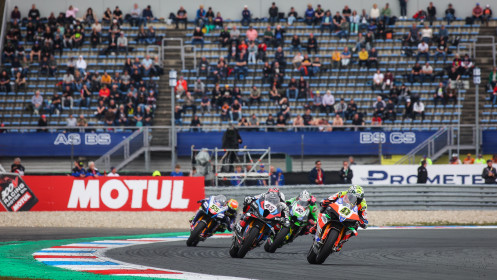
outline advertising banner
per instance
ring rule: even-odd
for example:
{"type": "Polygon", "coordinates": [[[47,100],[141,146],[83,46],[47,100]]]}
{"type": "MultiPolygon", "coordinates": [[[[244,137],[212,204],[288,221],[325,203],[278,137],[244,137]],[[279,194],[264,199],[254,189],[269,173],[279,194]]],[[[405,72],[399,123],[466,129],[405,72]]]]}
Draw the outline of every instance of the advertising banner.
{"type": "MultiPolygon", "coordinates": [[[[23,176],[24,183],[31,189],[30,195],[39,202],[32,205],[31,211],[196,211],[198,206],[197,201],[204,198],[204,177],[105,177],[80,179],[68,176],[23,176]]],[[[22,184],[18,182],[18,188],[22,184]]]]}
{"type": "MultiPolygon", "coordinates": [[[[353,172],[354,176],[352,180],[353,184],[366,185],[376,184],[374,185],[407,184],[416,184],[417,180],[417,170],[420,165],[353,165],[351,168],[353,172]]],[[[464,185],[483,184],[484,182],[481,175],[485,165],[476,164],[468,165],[427,165],[428,179],[427,184],[446,185],[464,185]]]]}
{"type": "Polygon", "coordinates": [[[495,130],[485,130],[483,131],[482,132],[482,153],[485,154],[497,154],[497,131],[495,130]]]}
{"type": "MultiPolygon", "coordinates": [[[[246,146],[250,149],[265,148],[271,147],[271,153],[284,153],[290,155],[299,155],[303,152],[306,155],[378,155],[381,148],[382,155],[406,154],[435,133],[431,131],[416,131],[418,132],[391,131],[387,132],[370,130],[372,131],[344,131],[322,132],[255,132],[239,131],[243,142],[241,146],[246,146]]],[[[191,152],[191,146],[193,145],[197,148],[213,148],[222,146],[223,132],[207,132],[203,133],[187,132],[178,133],[178,154],[181,156],[189,156],[191,152]]]]}
{"type": "Polygon", "coordinates": [[[0,174],[0,199],[2,204],[6,211],[14,212],[21,211],[29,211],[33,206],[37,204],[38,200],[34,194],[29,188],[18,174],[0,174]]]}
{"type": "Polygon", "coordinates": [[[28,156],[32,157],[51,156],[68,156],[72,155],[83,156],[100,156],[125,139],[132,133],[128,132],[104,133],[61,133],[41,133],[3,133],[0,142],[0,156],[28,156]]]}

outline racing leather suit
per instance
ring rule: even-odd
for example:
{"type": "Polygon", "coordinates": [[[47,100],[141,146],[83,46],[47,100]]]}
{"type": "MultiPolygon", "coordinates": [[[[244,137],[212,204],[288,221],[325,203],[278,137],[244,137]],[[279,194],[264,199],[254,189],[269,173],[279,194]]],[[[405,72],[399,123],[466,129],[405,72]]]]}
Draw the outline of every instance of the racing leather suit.
{"type": "MultiPolygon", "coordinates": [[[[234,223],[236,219],[236,214],[237,214],[236,210],[234,210],[228,207],[225,201],[225,204],[221,207],[219,212],[221,212],[225,211],[224,214],[218,215],[218,218],[220,218],[220,222],[217,228],[216,227],[216,231],[221,232],[225,231],[226,230],[231,231],[234,223]]],[[[201,211],[197,211],[196,215],[194,217],[191,221],[191,226],[195,225],[198,219],[202,214],[202,212],[201,211]]],[[[207,201],[208,202],[210,198],[206,198],[199,201],[197,202],[201,204],[201,205],[205,202],[207,201]]]]}
{"type": "MultiPolygon", "coordinates": [[[[310,204],[309,207],[310,209],[308,217],[308,224],[306,228],[300,233],[306,235],[310,233],[315,227],[316,222],[318,217],[317,217],[319,209],[316,206],[316,198],[313,196],[311,196],[310,204]]],[[[289,206],[293,204],[298,198],[300,196],[298,196],[286,201],[286,204],[289,206]]]]}
{"type": "MultiPolygon", "coordinates": [[[[358,198],[357,202],[358,212],[360,220],[359,225],[355,225],[353,228],[349,228],[349,230],[345,232],[345,234],[342,238],[341,243],[337,251],[340,251],[341,247],[352,235],[357,235],[357,229],[360,225],[362,228],[366,228],[368,223],[367,216],[367,207],[366,198],[361,198],[363,199],[358,198]]],[[[335,194],[322,201],[321,206],[322,206],[321,211],[322,213],[328,205],[334,202],[340,198],[342,198],[347,195],[348,191],[342,191],[335,194]]]]}
{"type": "MultiPolygon", "coordinates": [[[[267,192],[259,195],[253,196],[255,197],[250,197],[250,196],[245,198],[244,202],[242,218],[239,223],[242,229],[245,228],[246,217],[245,215],[250,208],[250,206],[251,202],[260,198],[271,192],[267,192]]],[[[278,191],[278,195],[280,199],[280,201],[278,205],[281,206],[282,219],[279,224],[288,224],[289,222],[289,210],[288,206],[285,201],[285,197],[283,193],[279,192],[278,191]]]]}

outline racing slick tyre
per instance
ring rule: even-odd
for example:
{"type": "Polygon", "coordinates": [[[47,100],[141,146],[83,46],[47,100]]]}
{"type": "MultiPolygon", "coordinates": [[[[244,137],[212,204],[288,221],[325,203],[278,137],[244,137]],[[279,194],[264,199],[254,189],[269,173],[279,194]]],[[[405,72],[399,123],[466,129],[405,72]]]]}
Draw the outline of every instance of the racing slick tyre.
{"type": "Polygon", "coordinates": [[[199,243],[200,239],[200,235],[204,230],[206,226],[205,222],[202,221],[198,223],[197,224],[194,229],[191,233],[189,237],[186,242],[186,245],[189,247],[195,246],[199,243]]]}
{"type": "Polygon", "coordinates": [[[278,248],[282,247],[286,237],[288,234],[290,229],[288,228],[290,227],[282,227],[281,229],[276,235],[273,241],[270,245],[267,251],[267,252],[272,253],[274,253],[278,248]]]}
{"type": "Polygon", "coordinates": [[[316,264],[323,264],[326,259],[332,252],[333,246],[335,244],[336,240],[338,237],[339,232],[335,230],[331,230],[325,243],[318,253],[316,259],[316,264]]]}
{"type": "Polygon", "coordinates": [[[313,249],[314,245],[314,242],[311,246],[311,247],[307,255],[307,259],[310,264],[316,264],[316,256],[317,256],[313,249]]]}
{"type": "Polygon", "coordinates": [[[236,240],[234,236],[232,242],[229,252],[229,253],[232,258],[238,258],[238,254],[237,256],[239,249],[239,247],[237,247],[236,242],[236,240]]]}
{"type": "Polygon", "coordinates": [[[247,253],[253,246],[254,243],[259,235],[259,229],[256,227],[252,227],[249,232],[247,236],[243,241],[242,245],[239,250],[237,254],[238,258],[244,258],[244,257],[247,253]]]}

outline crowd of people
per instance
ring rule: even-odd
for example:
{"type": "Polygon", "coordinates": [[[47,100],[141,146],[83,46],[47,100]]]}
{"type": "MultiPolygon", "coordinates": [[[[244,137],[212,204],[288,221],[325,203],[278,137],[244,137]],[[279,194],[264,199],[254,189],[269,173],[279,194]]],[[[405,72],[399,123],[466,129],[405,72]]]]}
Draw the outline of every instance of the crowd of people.
{"type": "MultiPolygon", "coordinates": [[[[218,41],[221,47],[227,48],[227,56],[222,56],[215,62],[203,57],[196,72],[206,78],[197,80],[194,84],[194,92],[190,92],[185,80],[178,81],[177,98],[183,100],[186,106],[180,107],[175,113],[177,123],[182,124],[182,113],[191,110],[193,115],[190,126],[198,131],[202,125],[196,110],[201,109],[202,116],[214,109],[220,116],[220,121],[238,122],[240,127],[275,126],[319,126],[320,131],[332,131],[333,127],[340,126],[348,120],[354,125],[363,125],[370,110],[360,111],[352,98],[348,103],[335,97],[330,93],[323,95],[309,87],[309,78],[328,70],[316,54],[319,46],[318,37],[311,32],[305,42],[298,34],[292,35],[290,45],[284,48],[286,31],[282,23],[286,19],[286,25],[292,25],[299,17],[293,6],[285,19],[274,2],[268,10],[268,26],[261,33],[251,25],[256,21],[249,18],[248,6],[244,7],[242,25],[247,27],[244,34],[234,25],[230,28],[223,24],[219,13],[215,14],[210,6],[206,14],[202,5],[197,11],[192,44],[203,47],[205,32],[219,30],[218,41]],[[254,85],[248,97],[242,95],[236,84],[233,90],[218,85],[231,75],[238,82],[243,83],[248,74],[249,65],[254,65],[262,75],[262,81],[268,93],[254,85]],[[267,115],[265,122],[256,115],[244,116],[241,112],[255,104],[259,107],[264,98],[279,109],[267,115]],[[304,114],[297,116],[292,120],[291,99],[305,100],[304,114]],[[300,73],[300,79],[292,78],[285,82],[285,75],[292,68],[300,73]],[[269,47],[275,48],[274,59],[266,53],[269,47]],[[313,118],[315,112],[326,113],[326,118],[313,118]],[[214,21],[222,23],[208,27],[214,21]],[[210,83],[214,85],[210,91],[207,87],[210,83]],[[290,48],[290,55],[284,50],[290,48]],[[201,99],[200,105],[194,99],[201,99]]],[[[433,83],[433,105],[456,104],[462,76],[471,76],[475,66],[468,54],[461,56],[456,53],[450,65],[446,64],[447,58],[451,51],[448,46],[457,46],[460,40],[459,36],[452,36],[443,23],[437,30],[433,30],[433,23],[437,18],[436,8],[431,1],[429,5],[417,18],[419,22],[413,24],[402,39],[402,54],[416,57],[416,64],[403,76],[404,82],[388,70],[385,74],[378,68],[380,55],[375,47],[377,39],[392,38],[393,30],[387,28],[398,19],[387,4],[381,10],[375,3],[369,14],[364,8],[360,14],[347,6],[334,14],[318,5],[315,9],[309,4],[302,18],[308,25],[318,26],[321,33],[327,31],[341,39],[357,33],[351,49],[347,46],[340,50],[336,49],[331,54],[331,69],[339,69],[358,65],[358,70],[376,68],[370,87],[379,95],[372,105],[373,112],[370,124],[376,125],[397,120],[397,115],[401,115],[402,119],[425,120],[425,105],[418,91],[410,91],[409,85],[416,82],[423,84],[433,83]],[[441,71],[434,67],[443,62],[441,71]],[[440,83],[434,83],[438,79],[440,83]]],[[[454,7],[449,5],[443,16],[449,26],[456,18],[454,7]]],[[[473,11],[474,20],[479,19],[478,4],[473,11]]],[[[178,18],[187,14],[182,6],[177,14],[178,18]]],[[[491,15],[490,7],[486,7],[484,14],[491,15]]],[[[492,98],[497,101],[497,87],[492,98]]],[[[482,17],[482,22],[488,21],[489,17],[482,17]]],[[[495,73],[493,88],[497,80],[495,73]]],[[[402,13],[400,19],[406,19],[402,13]]]]}
{"type": "MultiPolygon", "coordinates": [[[[47,17],[42,16],[34,3],[25,17],[16,5],[11,13],[11,20],[6,37],[6,44],[2,52],[3,63],[10,63],[10,67],[0,72],[0,90],[9,92],[13,90],[10,84],[11,76],[15,77],[15,91],[26,90],[28,81],[27,76],[30,70],[38,70],[39,75],[60,78],[54,93],[36,91],[26,109],[39,117],[39,126],[47,126],[47,116],[58,115],[65,110],[71,112],[75,104],[88,109],[97,105],[95,116],[100,123],[109,126],[137,126],[148,125],[152,123],[157,101],[158,87],[156,80],[148,78],[164,74],[158,58],[147,55],[141,59],[137,56],[131,57],[133,49],[128,46],[128,38],[120,26],[127,24],[141,27],[136,38],[137,43],[154,44],[160,41],[160,37],[155,31],[153,26],[146,27],[148,23],[156,21],[150,5],[142,10],[136,3],[127,15],[116,6],[113,12],[108,7],[101,17],[94,13],[91,7],[80,17],[78,8],[71,5],[65,12],[61,12],[57,15],[53,12],[47,17]],[[84,43],[88,43],[102,54],[126,54],[126,60],[123,68],[115,71],[101,71],[90,68],[84,56],[70,57],[67,62],[57,61],[55,57],[61,57],[68,48],[74,50],[82,47],[84,43]],[[32,48],[26,52],[25,47],[32,48]],[[91,32],[84,32],[89,28],[91,32]]],[[[84,118],[92,115],[82,115],[77,122],[71,115],[66,123],[68,127],[78,126],[85,127],[89,122],[84,118]]]]}

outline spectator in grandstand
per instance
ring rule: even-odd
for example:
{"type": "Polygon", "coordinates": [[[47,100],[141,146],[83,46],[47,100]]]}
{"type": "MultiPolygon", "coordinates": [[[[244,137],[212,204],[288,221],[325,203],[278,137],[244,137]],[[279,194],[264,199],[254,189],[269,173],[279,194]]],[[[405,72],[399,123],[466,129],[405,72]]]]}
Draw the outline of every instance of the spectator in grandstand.
{"type": "Polygon", "coordinates": [[[477,158],[476,158],[474,163],[477,164],[485,164],[486,162],[482,155],[483,154],[478,154],[477,158]]]}
{"type": "Polygon", "coordinates": [[[373,104],[374,114],[378,115],[379,116],[383,116],[386,106],[386,105],[385,101],[383,101],[381,96],[377,96],[376,102],[373,104]]]}
{"type": "Polygon", "coordinates": [[[404,109],[403,120],[407,119],[405,118],[411,118],[412,120],[413,112],[413,105],[410,98],[407,98],[404,107],[405,107],[404,109]]]}
{"type": "Polygon", "coordinates": [[[146,55],[144,59],[141,62],[142,74],[145,76],[149,76],[152,68],[153,66],[153,61],[150,57],[149,55],[146,55]]]}
{"type": "Polygon", "coordinates": [[[436,19],[436,15],[437,13],[436,8],[433,4],[433,2],[430,2],[428,7],[427,8],[426,12],[427,14],[427,18],[426,16],[427,21],[429,21],[431,27],[433,24],[433,23],[436,19]]]}
{"type": "MultiPolygon", "coordinates": [[[[276,122],[276,126],[281,127],[283,127],[287,125],[286,120],[284,116],[285,115],[278,115],[276,122]]],[[[284,129],[278,129],[278,131],[284,131],[284,129]]]]}
{"type": "Polygon", "coordinates": [[[311,50],[315,50],[314,51],[316,55],[317,53],[318,44],[316,39],[313,34],[314,33],[310,33],[309,36],[307,43],[307,51],[310,55],[311,54],[311,50]]]}
{"type": "Polygon", "coordinates": [[[355,99],[351,99],[349,103],[348,105],[347,103],[347,108],[345,112],[345,118],[348,120],[352,119],[352,117],[356,114],[357,110],[357,105],[354,100],[355,99]]]}
{"type": "Polygon", "coordinates": [[[195,21],[195,25],[200,27],[200,28],[204,27],[204,26],[206,22],[206,12],[203,5],[200,5],[199,8],[196,13],[195,21]]]}
{"type": "Polygon", "coordinates": [[[248,71],[247,62],[247,57],[246,53],[242,51],[236,56],[235,71],[235,75],[236,79],[241,80],[245,79],[247,75],[248,71]]]}
{"type": "Polygon", "coordinates": [[[200,96],[204,95],[206,90],[205,88],[205,84],[199,79],[197,79],[197,80],[194,84],[194,92],[193,92],[195,96],[200,96]]]}
{"type": "Polygon", "coordinates": [[[308,175],[308,177],[310,184],[322,185],[325,181],[325,173],[323,169],[321,168],[322,164],[319,160],[315,162],[315,166],[310,172],[308,175]]]}
{"type": "Polygon", "coordinates": [[[84,115],[82,113],[77,120],[77,127],[83,128],[88,127],[88,121],[86,120],[84,115]]]}
{"type": "MultiPolygon", "coordinates": [[[[149,44],[156,44],[157,41],[156,34],[154,27],[151,25],[150,25],[147,30],[145,41],[149,44]]],[[[195,38],[199,36],[198,34],[196,37],[195,33],[196,35],[197,29],[194,33],[194,37],[192,38],[197,39],[195,38]]],[[[203,32],[202,34],[202,49],[203,47],[203,32]]]]}
{"type": "Polygon", "coordinates": [[[22,176],[23,174],[24,176],[25,169],[23,165],[21,165],[21,160],[18,156],[16,159],[15,157],[13,164],[11,166],[11,173],[17,173],[22,176]]]}
{"type": "Polygon", "coordinates": [[[258,49],[254,42],[251,42],[248,48],[248,63],[252,64],[256,64],[256,57],[258,50],[258,49]]]}
{"type": "Polygon", "coordinates": [[[489,80],[488,88],[491,90],[494,89],[497,84],[497,67],[493,67],[493,70],[490,72],[488,80],[489,80]]]}
{"type": "Polygon", "coordinates": [[[102,19],[103,22],[109,24],[112,20],[112,12],[110,8],[108,6],[104,12],[102,19]]]}
{"type": "Polygon", "coordinates": [[[368,60],[369,64],[369,67],[375,68],[378,68],[378,53],[376,49],[376,48],[373,47],[369,52],[369,56],[368,60]],[[373,66],[374,63],[374,67],[373,66]]]}
{"type": "Polygon", "coordinates": [[[289,12],[288,13],[287,18],[287,22],[289,26],[293,25],[293,22],[297,20],[298,14],[295,10],[294,7],[291,7],[289,12]]]}
{"type": "Polygon", "coordinates": [[[447,25],[450,25],[451,22],[455,20],[456,20],[455,14],[455,10],[452,5],[453,4],[448,4],[448,8],[445,11],[445,20],[447,21],[447,25]]]}
{"type": "Polygon", "coordinates": [[[69,130],[67,131],[76,131],[74,130],[77,126],[77,120],[74,116],[73,114],[70,114],[68,118],[66,120],[66,126],[69,130]]]}
{"type": "Polygon", "coordinates": [[[95,163],[92,161],[91,160],[88,164],[88,169],[86,171],[86,177],[92,177],[97,178],[101,175],[97,168],[95,167],[95,163]]]}
{"type": "Polygon", "coordinates": [[[357,113],[353,116],[352,120],[352,124],[356,126],[364,126],[365,123],[361,115],[357,113]]]}
{"type": "Polygon", "coordinates": [[[148,23],[146,22],[151,22],[155,20],[156,20],[151,9],[151,5],[147,5],[147,6],[142,12],[142,16],[141,14],[143,24],[145,25],[148,23]]]}
{"type": "Polygon", "coordinates": [[[418,62],[420,57],[423,56],[425,57],[426,62],[428,62],[429,58],[429,46],[425,41],[421,41],[423,42],[419,43],[417,48],[418,52],[416,59],[416,62],[418,62]]]}
{"type": "Polygon", "coordinates": [[[252,19],[252,15],[247,5],[244,5],[244,8],[242,12],[242,17],[241,22],[242,26],[246,26],[250,25],[252,19]]]}
{"type": "Polygon", "coordinates": [[[482,178],[485,180],[485,184],[496,184],[496,176],[497,172],[495,167],[491,166],[493,165],[493,161],[489,159],[488,161],[487,159],[487,165],[483,170],[482,174],[482,178]]]}
{"type": "Polygon", "coordinates": [[[35,24],[37,24],[40,19],[40,13],[38,9],[37,9],[35,4],[32,4],[32,6],[28,13],[28,21],[33,22],[35,24]]]}
{"type": "MultiPolygon", "coordinates": [[[[272,114],[269,114],[266,120],[265,125],[268,126],[275,126],[276,124],[276,120],[274,119],[272,114]]],[[[274,129],[272,128],[267,128],[267,131],[274,131],[274,129]]]]}
{"type": "Polygon", "coordinates": [[[46,116],[47,115],[41,115],[39,119],[38,120],[38,127],[40,127],[41,128],[37,129],[37,132],[45,132],[46,130],[46,128],[42,128],[42,127],[46,127],[48,126],[48,122],[46,116]]]}
{"type": "Polygon", "coordinates": [[[369,68],[369,54],[365,48],[362,48],[360,52],[359,53],[359,62],[358,64],[359,68],[365,67],[369,68]]]}
{"type": "Polygon", "coordinates": [[[341,61],[341,65],[344,66],[344,67],[349,65],[350,64],[352,55],[347,46],[345,46],[343,51],[340,55],[341,61]]]}
{"type": "Polygon", "coordinates": [[[232,107],[231,105],[230,117],[232,121],[239,121],[242,115],[242,104],[237,100],[239,99],[234,99],[233,102],[232,107]]]}
{"type": "Polygon", "coordinates": [[[483,16],[483,9],[481,8],[479,3],[476,3],[476,6],[473,8],[472,13],[472,21],[475,23],[477,19],[483,24],[484,21],[483,16]]]}
{"type": "Polygon", "coordinates": [[[387,120],[392,121],[392,122],[396,120],[396,110],[395,105],[392,99],[388,99],[384,111],[384,119],[387,120]]]}
{"type": "Polygon", "coordinates": [[[329,31],[330,35],[332,34],[335,27],[334,25],[334,21],[330,11],[326,11],[324,16],[322,19],[320,28],[321,34],[322,35],[324,30],[326,29],[329,31]]]}
{"type": "Polygon", "coordinates": [[[412,119],[415,120],[417,115],[420,115],[423,121],[425,118],[425,107],[424,103],[419,100],[418,99],[415,103],[414,101],[413,110],[412,119]]]}
{"type": "Polygon", "coordinates": [[[440,38],[440,40],[435,51],[434,59],[434,63],[437,63],[438,57],[442,56],[443,58],[443,63],[447,62],[446,61],[447,53],[447,46],[446,42],[444,38],[440,38]]]}
{"type": "Polygon", "coordinates": [[[377,69],[376,73],[373,75],[373,79],[372,86],[371,85],[372,90],[375,90],[379,88],[379,89],[383,90],[384,75],[385,74],[381,73],[380,69],[377,69]]]}
{"type": "Polygon", "coordinates": [[[410,83],[414,83],[416,81],[420,82],[422,77],[422,73],[421,72],[422,68],[418,62],[416,62],[416,64],[412,67],[411,72],[409,76],[409,81],[410,83]]]}
{"type": "Polygon", "coordinates": [[[429,26],[425,24],[424,28],[420,31],[421,36],[421,40],[425,42],[426,44],[430,44],[432,42],[433,36],[433,29],[429,26]]]}
{"type": "Polygon", "coordinates": [[[340,62],[341,58],[341,54],[339,50],[338,52],[338,49],[335,49],[332,53],[331,61],[332,63],[332,67],[337,69],[340,68],[341,64],[340,62]]]}
{"type": "Polygon", "coordinates": [[[296,114],[298,115],[294,118],[292,123],[294,127],[298,127],[296,128],[302,127],[304,126],[304,122],[302,116],[298,114],[296,114]]]}
{"type": "Polygon", "coordinates": [[[433,82],[434,80],[433,69],[431,65],[427,62],[426,62],[421,69],[421,82],[424,83],[427,78],[429,82],[433,82]]]}
{"type": "Polygon", "coordinates": [[[42,110],[44,101],[39,90],[37,90],[31,99],[31,108],[30,108],[35,115],[39,115],[41,110],[42,110]]]}
{"type": "Polygon", "coordinates": [[[223,48],[231,44],[231,37],[229,29],[228,31],[228,26],[225,26],[223,30],[220,32],[219,39],[220,44],[221,42],[221,47],[223,47],[223,48]]]}
{"type": "MultiPolygon", "coordinates": [[[[144,106],[145,110],[143,114],[143,125],[146,126],[150,126],[152,123],[154,116],[151,106],[144,106]]],[[[117,115],[117,112],[116,113],[117,115]]]]}
{"type": "Polygon", "coordinates": [[[122,25],[124,20],[122,11],[120,9],[117,5],[115,9],[113,12],[112,16],[113,20],[117,20],[120,26],[121,25],[122,25]]]}
{"type": "Polygon", "coordinates": [[[318,4],[316,9],[314,11],[314,26],[320,25],[322,22],[325,15],[325,11],[324,10],[321,6],[322,5],[318,4]]]}
{"type": "Polygon", "coordinates": [[[251,26],[250,25],[246,32],[246,38],[249,43],[257,43],[258,33],[256,29],[255,29],[251,26]]]}
{"type": "Polygon", "coordinates": [[[116,41],[116,49],[115,47],[116,52],[123,52],[127,54],[128,51],[133,50],[130,48],[128,48],[128,40],[125,36],[124,32],[120,32],[119,36],[116,41]]]}
{"type": "Polygon", "coordinates": [[[344,122],[341,116],[337,113],[333,119],[332,126],[330,129],[331,132],[334,129],[336,131],[342,130],[342,128],[341,128],[344,124],[344,122]]]}
{"type": "Polygon", "coordinates": [[[340,115],[341,118],[345,118],[345,113],[347,109],[347,104],[346,104],[344,99],[343,98],[338,101],[340,102],[336,104],[334,108],[334,112],[339,115],[340,115]]]}
{"type": "Polygon", "coordinates": [[[299,69],[302,76],[311,76],[312,74],[312,63],[310,59],[308,54],[305,54],[301,62],[299,69]]]}
{"type": "Polygon", "coordinates": [[[179,99],[183,93],[188,90],[188,88],[186,80],[184,80],[183,76],[180,76],[175,87],[176,98],[179,99]]]}
{"type": "Polygon", "coordinates": [[[385,24],[386,25],[390,25],[390,20],[392,16],[392,12],[389,6],[389,3],[386,3],[384,8],[382,8],[380,14],[380,18],[385,24]]]}
{"type": "Polygon", "coordinates": [[[292,63],[293,65],[296,70],[300,69],[301,64],[304,58],[302,54],[299,52],[297,52],[294,57],[293,56],[292,63]]]}
{"type": "Polygon", "coordinates": [[[142,14],[142,10],[139,8],[137,3],[135,3],[129,14],[130,15],[129,20],[130,25],[133,26],[139,26],[143,23],[142,14]]]}
{"type": "Polygon", "coordinates": [[[185,104],[182,109],[184,111],[188,110],[186,109],[190,109],[192,110],[192,114],[195,115],[197,109],[195,104],[195,100],[189,91],[186,91],[185,94],[184,100],[185,104]]]}
{"type": "Polygon", "coordinates": [[[482,24],[484,21],[486,25],[488,28],[489,21],[492,17],[492,11],[489,4],[487,4],[485,9],[483,10],[482,19],[482,24]]]}
{"type": "Polygon", "coordinates": [[[433,95],[434,105],[437,106],[438,104],[438,102],[440,102],[444,105],[447,103],[445,86],[444,86],[442,82],[440,82],[433,95]]]}
{"type": "Polygon", "coordinates": [[[379,9],[377,4],[375,2],[371,8],[370,15],[369,14],[371,22],[372,21],[379,21],[380,15],[380,9],[379,9]]]}
{"type": "Polygon", "coordinates": [[[302,117],[304,126],[310,126],[314,124],[314,122],[313,118],[311,114],[311,109],[309,108],[308,107],[305,111],[304,115],[302,117]]]}
{"type": "Polygon", "coordinates": [[[315,12],[311,4],[308,4],[307,8],[304,14],[304,19],[306,24],[308,25],[312,25],[314,21],[315,12]]]}
{"type": "Polygon", "coordinates": [[[199,115],[194,115],[190,123],[190,131],[195,132],[200,132],[201,130],[202,124],[198,116],[199,115]]]}
{"type": "Polygon", "coordinates": [[[261,102],[262,96],[261,98],[261,93],[260,89],[257,88],[257,86],[253,85],[251,90],[250,93],[249,99],[248,101],[248,105],[251,106],[256,102],[259,107],[261,102]]]}
{"type": "Polygon", "coordinates": [[[18,8],[18,6],[15,6],[11,13],[11,22],[17,21],[18,23],[21,19],[21,13],[18,8]]]}
{"type": "Polygon", "coordinates": [[[70,5],[66,11],[65,14],[66,19],[66,23],[71,23],[76,20],[79,9],[70,5]]]}
{"type": "Polygon", "coordinates": [[[74,167],[70,175],[76,178],[85,178],[86,176],[86,172],[84,168],[84,164],[83,161],[75,161],[74,163],[74,167]]]}
{"type": "Polygon", "coordinates": [[[331,91],[329,90],[327,90],[325,95],[323,96],[322,101],[321,108],[321,112],[325,112],[328,115],[334,112],[335,98],[331,93],[331,91]]]}
{"type": "Polygon", "coordinates": [[[474,164],[475,160],[476,159],[472,158],[471,153],[468,153],[466,158],[463,159],[463,164],[474,164]]]}
{"type": "Polygon", "coordinates": [[[17,72],[15,76],[15,82],[14,80],[15,86],[15,91],[18,92],[26,88],[26,79],[24,75],[23,76],[21,72],[17,72]]]}
{"type": "Polygon", "coordinates": [[[305,77],[301,76],[298,82],[298,92],[297,99],[306,99],[307,101],[308,90],[309,92],[309,86],[307,82],[304,78],[305,77]]]}
{"type": "Polygon", "coordinates": [[[182,5],[179,9],[176,14],[176,15],[173,19],[176,25],[176,29],[180,28],[179,27],[179,22],[183,22],[185,26],[185,30],[187,27],[187,12],[182,5]]]}
{"type": "Polygon", "coordinates": [[[460,73],[463,75],[468,75],[472,76],[474,67],[475,67],[473,63],[468,54],[465,54],[465,55],[462,61],[461,62],[460,73]]]}
{"type": "Polygon", "coordinates": [[[291,41],[291,48],[292,52],[294,51],[301,52],[301,42],[299,36],[296,34],[294,34],[291,41]]]}
{"type": "Polygon", "coordinates": [[[459,155],[457,153],[453,153],[452,156],[449,161],[449,164],[455,164],[453,165],[462,164],[461,160],[459,159],[459,155]]]}
{"type": "Polygon", "coordinates": [[[54,94],[51,99],[50,108],[49,106],[50,115],[54,114],[59,115],[61,110],[62,110],[62,99],[58,92],[54,92],[54,94]]]}
{"type": "Polygon", "coordinates": [[[174,116],[175,124],[178,125],[182,125],[182,115],[184,111],[183,111],[182,107],[177,105],[176,107],[175,105],[174,116]]]}

